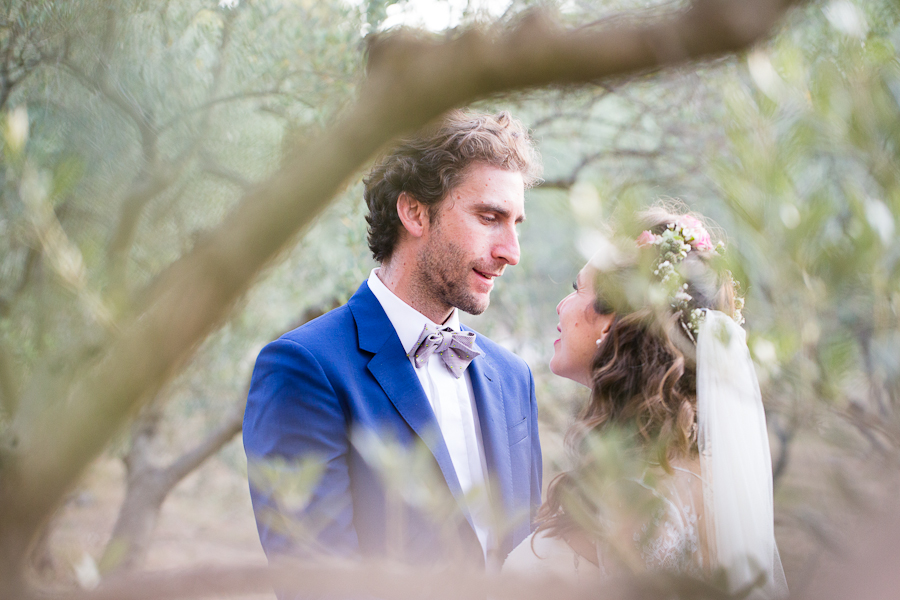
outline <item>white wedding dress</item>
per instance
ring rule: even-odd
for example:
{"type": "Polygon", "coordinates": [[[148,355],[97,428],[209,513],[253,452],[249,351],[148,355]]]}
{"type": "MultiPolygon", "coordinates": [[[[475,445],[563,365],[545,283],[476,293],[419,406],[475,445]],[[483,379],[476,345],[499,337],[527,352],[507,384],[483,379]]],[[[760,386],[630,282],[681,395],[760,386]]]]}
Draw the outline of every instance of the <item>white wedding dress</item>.
{"type": "MultiPolygon", "coordinates": [[[[657,471],[657,486],[653,489],[644,482],[647,478],[630,482],[646,489],[657,498],[656,508],[647,520],[630,531],[630,539],[617,541],[632,548],[618,548],[639,557],[640,567],[647,571],[663,571],[685,573],[702,578],[706,564],[703,518],[703,490],[697,461],[685,461],[673,467],[674,473],[660,477],[657,471]]],[[[503,572],[535,575],[550,574],[575,582],[588,578],[593,579],[609,577],[622,572],[623,565],[612,558],[610,548],[599,544],[596,549],[596,564],[573,550],[565,540],[542,531],[529,537],[510,553],[503,567],[503,572]]]]}

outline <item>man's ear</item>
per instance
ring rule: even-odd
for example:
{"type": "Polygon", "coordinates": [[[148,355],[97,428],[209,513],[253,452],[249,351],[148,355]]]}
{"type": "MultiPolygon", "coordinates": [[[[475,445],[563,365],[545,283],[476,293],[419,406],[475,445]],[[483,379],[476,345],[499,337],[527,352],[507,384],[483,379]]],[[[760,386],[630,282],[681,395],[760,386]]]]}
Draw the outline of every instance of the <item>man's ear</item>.
{"type": "Polygon", "coordinates": [[[397,211],[401,222],[408,233],[414,237],[421,237],[424,233],[429,222],[428,211],[426,206],[414,198],[406,192],[401,192],[398,197],[397,202],[397,211]]]}

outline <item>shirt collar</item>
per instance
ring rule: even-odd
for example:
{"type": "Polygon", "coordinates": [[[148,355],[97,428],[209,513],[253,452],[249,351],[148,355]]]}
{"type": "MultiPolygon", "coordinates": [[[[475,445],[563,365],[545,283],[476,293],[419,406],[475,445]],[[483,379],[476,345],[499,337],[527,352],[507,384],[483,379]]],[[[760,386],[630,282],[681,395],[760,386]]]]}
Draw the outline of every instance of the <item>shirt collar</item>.
{"type": "Polygon", "coordinates": [[[369,288],[381,305],[392,324],[400,340],[405,352],[409,353],[421,335],[422,331],[428,325],[435,327],[448,327],[455,331],[460,331],[458,310],[454,308],[446,322],[439,326],[395,295],[380,279],[377,274],[380,268],[376,268],[371,271],[367,281],[369,288]]]}

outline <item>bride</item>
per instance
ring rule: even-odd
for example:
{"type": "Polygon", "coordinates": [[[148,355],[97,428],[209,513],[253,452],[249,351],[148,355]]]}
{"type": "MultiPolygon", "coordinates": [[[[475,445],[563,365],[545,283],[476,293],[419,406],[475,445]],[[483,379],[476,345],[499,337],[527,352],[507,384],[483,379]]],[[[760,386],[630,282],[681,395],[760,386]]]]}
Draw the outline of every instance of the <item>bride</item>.
{"type": "MultiPolygon", "coordinates": [[[[576,467],[553,480],[539,514],[537,530],[508,556],[504,572],[551,572],[568,578],[607,577],[643,571],[687,574],[720,583],[731,593],[748,592],[752,599],[783,598],[788,592],[774,538],[771,462],[761,397],[741,324],[740,306],[730,274],[720,268],[719,250],[698,218],[658,207],[641,215],[644,231],[622,251],[610,248],[597,254],[578,274],[574,291],[557,305],[559,335],[550,365],[553,372],[590,388],[591,396],[566,437],[576,456],[576,467]],[[609,476],[610,463],[596,464],[598,444],[624,430],[636,439],[640,454],[634,474],[609,476]]],[[[617,456],[618,471],[623,473],[629,456],[617,456]]]]}

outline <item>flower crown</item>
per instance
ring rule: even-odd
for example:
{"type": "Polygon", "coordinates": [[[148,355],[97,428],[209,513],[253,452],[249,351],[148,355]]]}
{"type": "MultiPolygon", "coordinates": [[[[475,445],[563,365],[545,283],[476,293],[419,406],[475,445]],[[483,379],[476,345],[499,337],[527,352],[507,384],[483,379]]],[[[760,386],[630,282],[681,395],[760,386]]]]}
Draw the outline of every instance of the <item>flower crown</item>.
{"type": "MultiPolygon", "coordinates": [[[[657,246],[658,255],[654,265],[653,274],[664,289],[670,305],[676,314],[680,314],[679,323],[690,340],[696,344],[700,324],[705,316],[705,310],[701,308],[692,308],[690,302],[694,299],[688,292],[689,285],[676,268],[688,255],[692,251],[712,252],[720,255],[724,250],[724,245],[721,241],[714,245],[709,233],[698,219],[690,215],[682,215],[673,223],[669,223],[664,231],[658,235],[646,230],[641,233],[636,240],[638,247],[657,246]]],[[[744,320],[742,315],[743,299],[735,296],[735,311],[733,317],[738,324],[743,324],[744,320]]],[[[732,279],[733,286],[739,285],[732,279]]]]}

